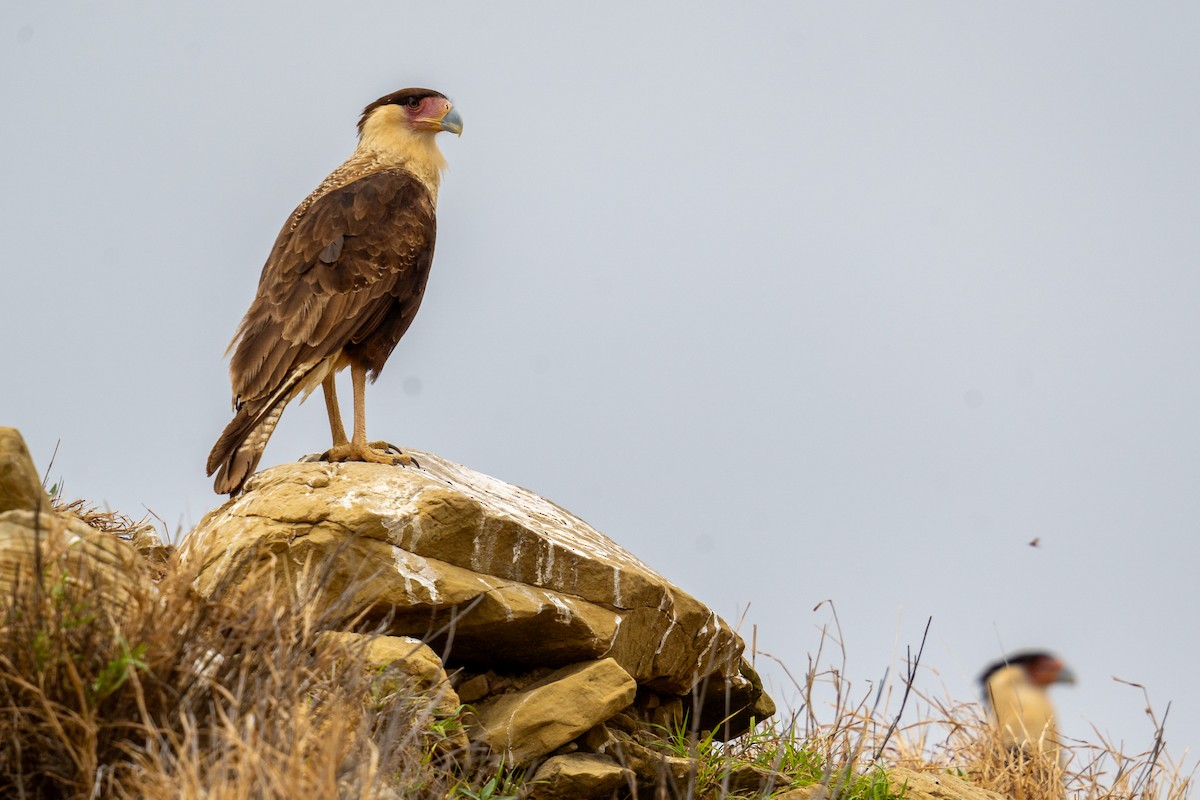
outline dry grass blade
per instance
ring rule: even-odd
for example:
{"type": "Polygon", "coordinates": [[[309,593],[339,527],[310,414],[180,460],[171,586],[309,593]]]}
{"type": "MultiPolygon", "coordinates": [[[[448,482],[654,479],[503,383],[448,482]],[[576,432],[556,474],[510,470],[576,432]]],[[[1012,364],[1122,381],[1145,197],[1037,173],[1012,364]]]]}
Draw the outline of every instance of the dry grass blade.
{"type": "Polygon", "coordinates": [[[340,625],[336,608],[316,613],[310,597],[273,589],[271,570],[263,570],[257,602],[203,599],[192,590],[195,574],[174,562],[158,585],[130,583],[130,601],[118,610],[99,602],[98,579],[48,553],[31,580],[20,582],[0,602],[0,797],[38,798],[266,798],[383,796],[404,785],[407,797],[445,797],[457,779],[449,770],[438,770],[428,727],[430,699],[405,691],[405,677],[367,668],[348,654],[315,646],[318,633],[340,625]]]}

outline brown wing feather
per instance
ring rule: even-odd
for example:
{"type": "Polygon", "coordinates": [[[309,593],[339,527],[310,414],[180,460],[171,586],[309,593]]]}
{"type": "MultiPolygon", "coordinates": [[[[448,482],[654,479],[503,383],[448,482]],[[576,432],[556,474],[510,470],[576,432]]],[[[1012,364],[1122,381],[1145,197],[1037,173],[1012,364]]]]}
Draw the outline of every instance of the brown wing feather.
{"type": "Polygon", "coordinates": [[[341,355],[367,368],[375,378],[417,311],[432,260],[436,230],[433,200],[422,183],[403,169],[389,169],[367,175],[320,197],[282,231],[264,267],[255,297],[234,338],[230,370],[237,413],[208,458],[208,474],[220,470],[218,492],[236,492],[255,468],[281,410],[304,386],[304,378],[328,358],[341,355]]]}

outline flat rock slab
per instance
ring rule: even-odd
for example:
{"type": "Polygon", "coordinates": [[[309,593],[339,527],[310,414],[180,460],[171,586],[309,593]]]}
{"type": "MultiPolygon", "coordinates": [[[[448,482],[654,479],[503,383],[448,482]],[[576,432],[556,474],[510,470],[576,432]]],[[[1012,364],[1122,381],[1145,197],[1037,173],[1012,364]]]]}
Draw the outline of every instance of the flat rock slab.
{"type": "Polygon", "coordinates": [[[359,463],[295,463],[272,468],[252,477],[245,493],[206,515],[184,544],[182,556],[202,561],[199,589],[207,592],[264,559],[275,558],[281,570],[299,575],[305,562],[322,561],[323,591],[346,605],[347,617],[362,611],[391,619],[390,633],[420,636],[439,649],[453,628],[452,661],[517,667],[556,666],[610,656],[639,683],[664,692],[686,695],[706,675],[744,686],[739,670],[743,642],[713,611],[660,576],[627,551],[573,515],[536,494],[427,453],[408,451],[422,465],[418,469],[359,463]]]}
{"type": "Polygon", "coordinates": [[[610,758],[592,754],[577,753],[550,757],[538,769],[530,782],[529,800],[597,800],[610,797],[614,791],[632,781],[632,772],[618,765],[610,758]]]}
{"type": "Polygon", "coordinates": [[[820,784],[814,784],[808,786],[792,789],[772,796],[774,800],[828,800],[831,794],[827,786],[820,784]]]}
{"type": "Polygon", "coordinates": [[[637,687],[635,680],[611,658],[561,668],[526,689],[486,701],[476,709],[476,722],[470,738],[485,743],[510,766],[520,766],[547,754],[587,732],[633,702],[637,687]]]}
{"type": "Polygon", "coordinates": [[[973,785],[964,779],[954,775],[919,772],[905,768],[897,767],[888,771],[888,783],[892,792],[899,794],[903,791],[906,800],[1007,800],[1002,794],[973,785]]]}
{"type": "Polygon", "coordinates": [[[618,729],[606,729],[601,734],[600,738],[611,737],[611,741],[604,742],[601,747],[605,755],[613,756],[620,765],[628,768],[635,774],[638,784],[647,790],[664,785],[677,788],[693,785],[695,776],[700,768],[700,760],[687,757],[669,755],[650,748],[637,742],[632,734],[618,729]]]}

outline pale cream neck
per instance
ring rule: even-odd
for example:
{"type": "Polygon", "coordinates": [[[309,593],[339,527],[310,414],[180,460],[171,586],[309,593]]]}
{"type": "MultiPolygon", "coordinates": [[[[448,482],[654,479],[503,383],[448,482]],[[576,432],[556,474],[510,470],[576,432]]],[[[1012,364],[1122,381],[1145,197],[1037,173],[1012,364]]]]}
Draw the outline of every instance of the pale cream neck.
{"type": "Polygon", "coordinates": [[[381,166],[400,166],[412,172],[427,188],[436,203],[441,174],[447,163],[436,142],[436,131],[414,131],[408,126],[404,109],[398,106],[383,106],[374,111],[365,122],[355,156],[373,161],[381,166]]]}

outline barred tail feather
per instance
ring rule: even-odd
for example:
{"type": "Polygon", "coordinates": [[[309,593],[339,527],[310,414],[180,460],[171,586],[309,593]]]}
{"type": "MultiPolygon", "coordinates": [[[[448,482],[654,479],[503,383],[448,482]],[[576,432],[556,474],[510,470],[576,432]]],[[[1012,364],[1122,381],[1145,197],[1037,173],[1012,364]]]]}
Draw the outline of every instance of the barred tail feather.
{"type": "Polygon", "coordinates": [[[221,435],[209,456],[207,464],[207,474],[217,473],[214,484],[215,491],[219,494],[236,494],[255,471],[271,435],[277,425],[289,398],[285,397],[279,399],[263,413],[254,414],[247,406],[238,412],[221,435]]]}
{"type": "Polygon", "coordinates": [[[239,491],[245,482],[255,471],[267,444],[288,402],[305,386],[304,381],[312,375],[312,367],[294,370],[283,385],[269,397],[256,402],[248,402],[240,408],[222,433],[209,455],[206,466],[208,476],[218,472],[213,487],[218,494],[233,494],[239,491]]]}

